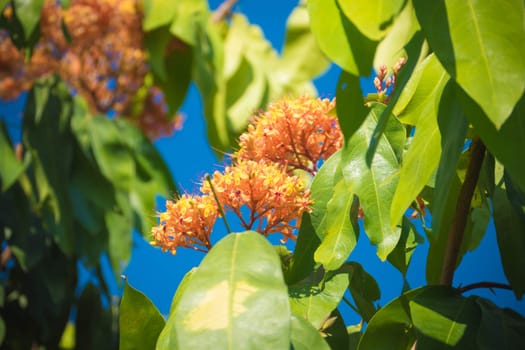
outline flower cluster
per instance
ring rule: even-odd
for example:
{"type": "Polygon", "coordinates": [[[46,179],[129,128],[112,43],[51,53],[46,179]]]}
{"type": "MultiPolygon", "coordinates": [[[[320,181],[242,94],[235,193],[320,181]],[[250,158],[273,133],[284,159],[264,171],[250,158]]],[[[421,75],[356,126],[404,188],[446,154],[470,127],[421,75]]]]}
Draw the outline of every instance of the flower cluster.
{"type": "Polygon", "coordinates": [[[173,253],[178,246],[202,250],[197,245],[210,249],[209,245],[198,242],[210,242],[209,235],[214,222],[218,216],[223,216],[222,210],[234,213],[238,218],[241,226],[247,230],[255,230],[266,236],[276,233],[283,235],[283,242],[289,239],[295,239],[294,232],[299,227],[302,214],[311,210],[310,192],[301,178],[292,174],[294,170],[301,169],[314,174],[320,163],[340,148],[343,141],[337,119],[328,113],[335,107],[335,102],[307,97],[301,97],[295,100],[287,99],[269,106],[268,111],[255,117],[247,132],[240,136],[239,149],[233,156],[231,164],[222,171],[217,171],[203,183],[200,189],[201,196],[184,196],[176,202],[167,201],[167,211],[160,214],[160,225],[153,229],[153,244],[173,253]],[[189,201],[205,200],[200,198],[205,198],[207,205],[199,207],[195,204],[189,205],[189,201]],[[183,208],[201,208],[199,212],[179,210],[179,206],[183,208]],[[216,201],[215,212],[211,209],[211,199],[216,201]]]}
{"type": "Polygon", "coordinates": [[[286,99],[270,105],[267,111],[256,116],[253,121],[248,127],[248,131],[240,136],[240,149],[235,155],[240,159],[267,160],[288,166],[290,170],[299,169],[305,170],[313,174],[317,171],[320,161],[329,157],[343,145],[343,137],[336,117],[330,113],[335,107],[335,102],[327,99],[314,99],[304,96],[294,100],[286,99]]]}
{"type": "MultiPolygon", "coordinates": [[[[132,107],[133,101],[139,89],[144,86],[145,78],[148,72],[147,57],[143,44],[144,36],[142,29],[142,6],[140,0],[72,0],[69,8],[63,9],[57,0],[46,0],[42,10],[40,24],[40,37],[28,62],[24,61],[25,53],[17,49],[6,31],[0,31],[0,99],[14,99],[23,91],[29,89],[35,80],[48,74],[57,73],[71,86],[72,90],[85,98],[92,112],[125,117],[143,129],[148,136],[157,137],[170,134],[174,130],[173,124],[167,116],[165,100],[157,97],[160,89],[153,87],[148,87],[146,103],[156,103],[155,107],[133,114],[132,107]],[[67,41],[64,27],[71,40],[67,41]]],[[[4,11],[4,17],[12,16],[12,9],[8,5],[4,11]]]]}
{"type": "Polygon", "coordinates": [[[201,251],[205,251],[211,248],[210,234],[218,215],[218,209],[215,200],[209,196],[194,196],[184,195],[175,202],[167,201],[166,206],[166,212],[160,213],[160,225],[153,228],[152,233],[153,238],[152,245],[161,247],[163,251],[168,251],[175,255],[177,247],[187,247],[201,251]]]}

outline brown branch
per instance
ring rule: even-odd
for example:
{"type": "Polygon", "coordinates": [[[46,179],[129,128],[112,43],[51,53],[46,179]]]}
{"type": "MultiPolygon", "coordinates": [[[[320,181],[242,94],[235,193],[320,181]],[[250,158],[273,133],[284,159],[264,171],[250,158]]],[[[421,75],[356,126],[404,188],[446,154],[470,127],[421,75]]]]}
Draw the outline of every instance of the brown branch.
{"type": "Polygon", "coordinates": [[[478,282],[476,283],[470,284],[463,287],[457,288],[458,292],[460,293],[464,293],[471,290],[479,288],[490,288],[488,289],[496,288],[509,290],[513,290],[511,286],[506,284],[495,282],[478,282]]]}
{"type": "Polygon", "coordinates": [[[440,282],[445,285],[451,285],[458,258],[459,253],[463,239],[468,216],[470,211],[471,202],[473,195],[479,176],[485,153],[485,147],[483,143],[479,138],[474,138],[471,144],[471,157],[468,166],[466,176],[459,195],[454,219],[448,234],[448,239],[445,254],[440,282]]]}
{"type": "Polygon", "coordinates": [[[225,0],[213,13],[211,18],[213,22],[219,22],[223,20],[230,15],[234,6],[239,0],[225,0]]]}

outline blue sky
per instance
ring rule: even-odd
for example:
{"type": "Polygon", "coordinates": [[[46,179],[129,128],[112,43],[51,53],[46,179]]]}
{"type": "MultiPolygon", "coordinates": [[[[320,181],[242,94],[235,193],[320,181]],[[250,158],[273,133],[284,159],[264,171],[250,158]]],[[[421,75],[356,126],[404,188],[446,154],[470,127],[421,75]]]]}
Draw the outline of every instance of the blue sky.
{"type": "MultiPolygon", "coordinates": [[[[160,139],[155,143],[169,167],[179,187],[186,192],[194,192],[198,187],[198,183],[204,174],[210,173],[215,169],[220,168],[221,164],[207,143],[205,125],[199,93],[192,85],[181,111],[186,115],[184,128],[171,137],[160,139]]],[[[151,298],[163,314],[168,313],[172,297],[178,284],[186,272],[198,265],[204,254],[186,249],[179,249],[175,257],[150,246],[139,234],[134,233],[134,247],[131,260],[124,273],[131,284],[151,298]]],[[[489,229],[479,248],[475,252],[467,254],[456,272],[454,285],[464,285],[480,281],[507,282],[502,270],[493,223],[491,222],[489,229]]],[[[266,36],[279,51],[284,39],[286,18],[297,2],[291,0],[251,1],[245,0],[240,2],[236,9],[246,15],[251,22],[261,26],[266,36]]],[[[380,305],[384,305],[390,300],[399,295],[402,287],[402,275],[388,263],[381,263],[375,254],[375,248],[368,242],[366,235],[362,234],[357,247],[350,256],[350,260],[360,262],[377,280],[381,289],[380,305]]],[[[416,249],[408,275],[409,284],[414,288],[425,284],[425,261],[428,243],[416,249]]],[[[510,291],[496,290],[494,294],[487,290],[474,290],[476,294],[489,298],[501,306],[510,306],[525,315],[525,301],[517,302],[510,291]]],[[[324,97],[333,97],[338,76],[340,70],[334,65],[327,73],[315,81],[319,94],[324,97]]],[[[8,104],[0,103],[0,115],[11,115],[10,121],[16,123],[21,119],[17,112],[21,106],[21,101],[8,104]]],[[[345,305],[340,305],[346,324],[357,323],[361,319],[345,305]]],[[[219,224],[213,235],[214,242],[224,235],[224,229],[219,224]]],[[[210,1],[211,8],[216,8],[221,1],[210,1]]],[[[365,90],[370,91],[371,85],[368,80],[365,90]]],[[[114,292],[118,293],[117,286],[113,285],[114,292]]]]}

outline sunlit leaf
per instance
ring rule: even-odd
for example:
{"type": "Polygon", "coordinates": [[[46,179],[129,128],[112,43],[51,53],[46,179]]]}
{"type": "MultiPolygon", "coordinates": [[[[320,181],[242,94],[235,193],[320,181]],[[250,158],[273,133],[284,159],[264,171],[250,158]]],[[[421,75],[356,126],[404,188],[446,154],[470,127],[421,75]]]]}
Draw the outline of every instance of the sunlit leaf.
{"type": "Polygon", "coordinates": [[[500,129],[509,116],[525,90],[525,61],[522,56],[525,51],[525,29],[524,22],[525,10],[523,0],[499,1],[463,1],[443,0],[435,1],[430,4],[424,0],[414,0],[414,6],[418,19],[432,49],[448,72],[476,103],[480,105],[495,128],[500,129]]]}
{"type": "Polygon", "coordinates": [[[332,60],[346,71],[357,76],[368,76],[371,70],[373,58],[377,42],[370,39],[363,35],[359,30],[344,14],[340,9],[336,0],[310,0],[308,3],[308,9],[310,16],[311,29],[315,36],[322,51],[332,60]]]}
{"type": "Polygon", "coordinates": [[[326,342],[322,337],[317,329],[313,327],[310,323],[303,318],[292,313],[291,317],[291,342],[294,350],[307,350],[312,349],[329,350],[330,348],[326,342]]]}
{"type": "Polygon", "coordinates": [[[177,307],[177,311],[170,316],[175,318],[175,323],[167,322],[173,326],[166,332],[172,332],[171,342],[159,344],[158,349],[175,348],[208,349],[212,348],[231,349],[288,349],[290,345],[290,311],[287,288],[283,279],[280,260],[271,244],[259,233],[249,231],[227,236],[214,246],[202,261],[199,268],[189,281],[177,307]],[[253,252],[257,252],[257,259],[253,258],[253,252]]]}
{"type": "Polygon", "coordinates": [[[0,121],[0,186],[1,184],[0,191],[6,191],[13,184],[24,171],[24,166],[16,157],[13,149],[11,143],[5,123],[2,121],[0,121]]]}
{"type": "Polygon", "coordinates": [[[437,119],[439,102],[443,87],[439,87],[442,81],[442,77],[446,74],[437,61],[431,58],[432,62],[427,66],[419,85],[411,101],[399,117],[402,121],[409,120],[406,122],[414,121],[416,126],[415,134],[408,150],[403,156],[403,160],[399,176],[399,182],[392,200],[390,215],[390,222],[393,226],[399,221],[412,202],[428,182],[438,165],[441,152],[441,136],[437,119]],[[433,77],[433,70],[439,71],[441,68],[441,74],[437,74],[439,80],[433,81],[428,78],[433,77]],[[434,84],[433,89],[427,90],[427,85],[434,84]],[[421,105],[415,105],[419,101],[421,105]],[[429,75],[425,74],[429,70],[429,75]]]}
{"type": "Polygon", "coordinates": [[[384,37],[391,27],[395,17],[402,8],[405,0],[376,0],[364,2],[357,0],[337,0],[338,4],[340,8],[349,20],[356,26],[358,30],[372,40],[378,40],[384,37]]]}
{"type": "Polygon", "coordinates": [[[291,309],[293,313],[303,317],[307,320],[317,329],[321,327],[330,314],[337,306],[340,302],[348,286],[349,277],[344,273],[334,274],[326,280],[322,282],[322,272],[313,273],[309,278],[289,287],[289,292],[291,309]]]}
{"type": "Polygon", "coordinates": [[[407,1],[404,7],[397,17],[396,17],[392,26],[386,35],[378,45],[374,60],[374,68],[377,70],[383,64],[390,68],[394,66],[394,65],[400,57],[404,57],[405,53],[404,47],[412,37],[420,28],[413,8],[412,1],[407,1]]]}
{"type": "Polygon", "coordinates": [[[360,81],[358,77],[349,73],[342,71],[338,80],[336,94],[337,101],[336,108],[338,120],[345,139],[349,139],[359,128],[362,124],[369,112],[369,109],[364,104],[363,94],[360,85],[360,81]]]}
{"type": "Polygon", "coordinates": [[[165,324],[163,317],[151,301],[142,293],[132,287],[129,283],[125,283],[124,288],[124,293],[121,301],[119,317],[120,335],[119,349],[154,349],[157,339],[165,324]]]}
{"type": "Polygon", "coordinates": [[[364,213],[364,225],[365,231],[372,243],[378,246],[377,254],[383,261],[395,247],[399,238],[400,232],[394,229],[390,219],[390,206],[398,180],[399,165],[397,156],[404,147],[405,135],[405,129],[399,121],[393,117],[389,118],[389,122],[378,146],[376,154],[370,167],[366,164],[365,153],[368,148],[371,136],[379,118],[385,106],[376,104],[359,130],[350,138],[341,156],[342,171],[345,180],[350,189],[358,196],[364,213]]]}
{"type": "Polygon", "coordinates": [[[172,21],[177,11],[177,6],[174,6],[175,2],[168,0],[144,0],[144,12],[143,27],[144,31],[149,31],[162,26],[169,25],[172,21]]]}
{"type": "Polygon", "coordinates": [[[207,1],[201,0],[181,0],[174,2],[169,2],[170,6],[174,9],[173,21],[171,22],[170,31],[173,35],[181,39],[185,42],[191,45],[195,45],[197,22],[202,18],[207,17],[209,11],[207,1]]]}
{"type": "Polygon", "coordinates": [[[44,0],[13,0],[14,9],[17,17],[21,23],[24,31],[24,35],[26,40],[32,35],[38,24],[40,20],[40,15],[44,4],[44,0]]]}

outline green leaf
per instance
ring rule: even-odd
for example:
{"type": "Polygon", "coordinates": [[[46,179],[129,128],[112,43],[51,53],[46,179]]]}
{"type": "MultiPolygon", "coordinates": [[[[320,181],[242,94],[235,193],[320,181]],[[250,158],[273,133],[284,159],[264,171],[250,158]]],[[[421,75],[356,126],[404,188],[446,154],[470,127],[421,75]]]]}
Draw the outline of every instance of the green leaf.
{"type": "Polygon", "coordinates": [[[495,128],[499,130],[508,118],[525,89],[525,61],[522,56],[525,51],[525,29],[524,22],[525,10],[523,0],[497,1],[461,1],[445,0],[435,1],[430,4],[424,0],[414,0],[414,5],[418,19],[432,49],[449,74],[484,111],[495,128]]]}
{"type": "Polygon", "coordinates": [[[4,121],[0,121],[0,185],[1,185],[0,189],[3,193],[10,188],[17,180],[24,171],[24,166],[16,157],[13,149],[11,143],[6,126],[4,121]]]}
{"type": "MultiPolygon", "coordinates": [[[[391,225],[395,225],[402,217],[407,209],[428,182],[438,165],[441,153],[441,136],[437,121],[438,109],[438,102],[441,96],[442,90],[439,88],[430,91],[430,95],[426,96],[421,100],[425,105],[411,107],[419,98],[418,94],[419,90],[419,86],[412,100],[403,113],[399,116],[402,121],[406,119],[415,120],[416,129],[415,134],[408,150],[403,156],[403,160],[399,176],[399,183],[395,191],[392,202],[390,213],[390,221],[391,225]],[[413,113],[422,113],[417,115],[413,113]]],[[[434,59],[435,64],[430,63],[427,69],[435,68],[439,70],[439,63],[434,59]]],[[[424,72],[421,84],[431,84],[426,80],[427,76],[424,72]]],[[[431,82],[435,84],[440,84],[442,80],[437,81],[431,82]]],[[[440,77],[447,73],[443,71],[440,77]]]]}
{"type": "Polygon", "coordinates": [[[493,199],[494,215],[494,219],[498,244],[504,272],[514,291],[517,298],[521,298],[525,292],[525,280],[522,278],[525,273],[525,216],[522,209],[511,203],[506,193],[501,187],[497,187],[494,192],[493,199]]]}
{"type": "Polygon", "coordinates": [[[322,264],[327,271],[333,271],[340,267],[346,260],[356,245],[359,233],[359,226],[357,222],[357,218],[359,209],[359,202],[352,192],[349,192],[349,188],[344,179],[340,179],[334,188],[334,193],[331,199],[327,203],[325,224],[317,228],[317,232],[323,237],[320,245],[315,252],[314,258],[316,262],[322,264]]]}
{"type": "Polygon", "coordinates": [[[286,25],[286,36],[282,51],[282,56],[280,60],[275,74],[281,82],[286,82],[287,85],[292,85],[296,82],[303,82],[314,78],[329,68],[330,63],[320,49],[311,30],[308,10],[305,3],[299,3],[291,13],[288,18],[286,25]]]}
{"type": "Polygon", "coordinates": [[[449,287],[439,286],[432,286],[424,289],[409,302],[410,312],[415,328],[416,326],[417,346],[426,349],[448,348],[451,347],[457,349],[477,349],[475,339],[481,315],[479,308],[472,298],[466,298],[459,296],[455,290],[449,287]]]}
{"type": "Polygon", "coordinates": [[[309,321],[316,329],[320,328],[331,313],[341,301],[349,283],[349,278],[347,274],[343,273],[334,274],[322,281],[322,271],[318,271],[313,274],[309,278],[289,287],[289,293],[291,309],[293,313],[302,317],[309,321]]]}
{"type": "Polygon", "coordinates": [[[308,3],[308,9],[310,16],[311,29],[318,42],[321,49],[327,56],[346,71],[356,76],[369,76],[377,42],[370,39],[363,35],[359,30],[344,14],[341,10],[336,0],[310,0],[308,3]]]}
{"type": "Polygon", "coordinates": [[[349,20],[356,26],[358,30],[372,40],[380,40],[386,35],[391,27],[395,17],[402,8],[404,4],[405,0],[375,0],[364,2],[357,0],[337,0],[339,7],[349,20]]]}
{"type": "Polygon", "coordinates": [[[192,46],[195,45],[196,39],[197,21],[207,17],[209,11],[207,1],[201,0],[180,0],[176,2],[170,2],[171,6],[175,9],[173,20],[170,27],[170,32],[175,36],[181,39],[192,46]]]}
{"type": "Polygon", "coordinates": [[[423,238],[416,230],[413,223],[405,216],[402,219],[402,226],[397,228],[401,230],[401,232],[399,240],[395,248],[387,257],[388,261],[402,273],[404,277],[405,277],[414,251],[418,245],[424,242],[423,238]]]}
{"type": "Polygon", "coordinates": [[[316,328],[315,328],[306,320],[302,317],[296,315],[292,313],[291,318],[291,342],[294,350],[305,350],[314,349],[325,350],[329,350],[330,348],[326,342],[322,337],[316,328]]]}
{"type": "Polygon", "coordinates": [[[395,19],[393,25],[378,46],[375,54],[374,63],[375,70],[378,70],[380,66],[384,64],[388,67],[393,67],[400,57],[406,57],[404,47],[420,28],[413,8],[412,1],[407,1],[403,9],[395,19]]]}
{"type": "Polygon", "coordinates": [[[40,15],[44,4],[44,0],[13,0],[14,11],[17,17],[22,25],[24,33],[25,40],[28,40],[32,35],[38,24],[40,20],[40,15]]]}
{"type": "Polygon", "coordinates": [[[320,240],[316,233],[312,224],[310,214],[304,213],[301,220],[301,225],[299,231],[297,240],[291,261],[289,267],[285,272],[285,280],[288,285],[296,283],[305,278],[313,272],[315,266],[314,253],[320,244],[320,240]]]}
{"type": "Polygon", "coordinates": [[[362,325],[360,324],[355,324],[357,325],[352,325],[347,327],[348,337],[349,341],[349,345],[348,349],[351,350],[356,350],[358,349],[358,345],[361,338],[362,332],[361,334],[362,329],[362,325]]]}
{"type": "Polygon", "coordinates": [[[365,331],[361,337],[358,348],[361,350],[405,350],[410,349],[416,339],[416,333],[413,327],[408,306],[408,301],[421,292],[421,289],[416,289],[408,292],[395,299],[377,311],[370,320],[365,331]]]}
{"type": "Polygon", "coordinates": [[[168,0],[144,0],[144,16],[142,24],[144,31],[150,31],[157,28],[162,26],[169,25],[172,21],[177,11],[177,4],[172,1],[168,0]]]}
{"type": "Polygon", "coordinates": [[[325,339],[331,349],[336,350],[349,350],[349,342],[348,335],[344,320],[341,314],[338,309],[335,309],[329,316],[322,327],[321,332],[325,334],[325,339]]]}
{"type": "Polygon", "coordinates": [[[337,271],[347,273],[349,277],[350,281],[348,288],[356,305],[360,315],[362,316],[364,321],[369,322],[373,315],[376,313],[377,309],[374,303],[378,301],[380,297],[380,290],[378,285],[374,278],[364,270],[360,264],[355,262],[349,262],[342,267],[337,271]]]}
{"type": "MultiPolygon", "coordinates": [[[[181,298],[185,291],[189,283],[197,270],[197,268],[195,267],[193,268],[187,272],[177,287],[176,293],[174,294],[170,308],[169,314],[170,316],[176,311],[181,298]]],[[[170,320],[174,320],[174,318],[170,318],[170,320]]],[[[162,333],[159,338],[162,337],[162,333]]],[[[170,327],[165,327],[168,328],[170,327]]]]}
{"type": "Polygon", "coordinates": [[[116,206],[113,208],[105,212],[104,217],[106,227],[108,231],[108,253],[112,268],[117,282],[120,282],[120,274],[124,269],[131,255],[132,241],[133,215],[131,206],[127,193],[120,191],[116,191],[116,206]]]}
{"type": "Polygon", "coordinates": [[[366,120],[357,132],[351,137],[342,153],[341,160],[343,176],[350,190],[358,196],[365,215],[364,222],[365,231],[373,244],[378,246],[377,254],[383,261],[395,247],[399,239],[400,232],[391,228],[395,226],[390,221],[390,207],[394,191],[397,185],[399,168],[397,154],[401,153],[404,147],[405,135],[405,129],[398,120],[393,117],[389,119],[385,132],[381,137],[376,154],[370,167],[366,164],[365,153],[369,146],[370,138],[376,126],[378,119],[386,106],[375,104],[366,120]]]}
{"type": "Polygon", "coordinates": [[[158,349],[175,348],[208,349],[212,348],[229,349],[288,349],[290,345],[290,308],[288,300],[287,288],[283,279],[280,260],[271,244],[257,232],[249,231],[241,233],[228,235],[213,247],[203,260],[199,268],[193,275],[180,299],[176,312],[169,317],[175,317],[175,322],[167,322],[173,326],[165,332],[171,332],[170,342],[159,344],[158,349]],[[253,259],[253,252],[257,252],[257,259],[253,259]]]}
{"type": "Polygon", "coordinates": [[[119,324],[120,328],[120,336],[119,349],[154,349],[157,339],[165,324],[163,317],[151,301],[142,293],[132,287],[129,283],[125,283],[123,296],[121,301],[120,308],[119,324]]]}
{"type": "Polygon", "coordinates": [[[458,94],[464,111],[474,128],[474,130],[480,137],[487,148],[505,168],[509,173],[521,190],[525,192],[525,164],[516,154],[516,149],[525,149],[525,93],[521,98],[510,116],[498,131],[483,111],[465,93],[458,89],[458,94]],[[509,147],[509,140],[512,140],[512,147],[509,147]]]}
{"type": "Polygon", "coordinates": [[[165,65],[166,77],[165,82],[160,81],[158,84],[162,89],[169,109],[170,117],[174,117],[182,104],[185,98],[190,85],[191,78],[193,51],[187,47],[179,47],[164,58],[165,65]]]}
{"type": "Polygon", "coordinates": [[[365,106],[363,98],[363,94],[360,85],[360,81],[358,77],[352,74],[342,71],[337,84],[336,96],[337,102],[336,107],[337,115],[344,137],[348,140],[359,128],[369,113],[370,109],[365,106]]]}
{"type": "Polygon", "coordinates": [[[481,310],[481,317],[479,330],[477,336],[477,345],[479,350],[502,349],[515,349],[518,344],[525,344],[525,320],[522,316],[510,309],[505,308],[501,310],[488,300],[480,298],[476,298],[476,302],[479,306],[481,310]]]}

